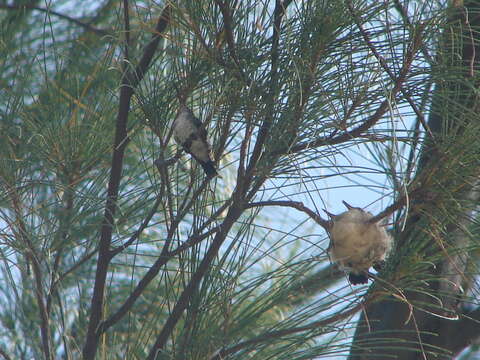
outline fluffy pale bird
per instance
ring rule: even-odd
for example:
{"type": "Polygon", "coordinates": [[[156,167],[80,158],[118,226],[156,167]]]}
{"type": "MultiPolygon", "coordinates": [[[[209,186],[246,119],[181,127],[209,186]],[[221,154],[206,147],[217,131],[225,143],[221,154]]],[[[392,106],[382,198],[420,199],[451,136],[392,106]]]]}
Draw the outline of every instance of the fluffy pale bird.
{"type": "Polygon", "coordinates": [[[379,222],[373,223],[369,220],[374,217],[371,213],[343,202],[348,210],[338,215],[334,215],[327,212],[331,219],[329,230],[330,241],[329,252],[331,259],[335,262],[342,268],[349,271],[349,281],[354,285],[367,283],[369,279],[367,275],[369,268],[373,266],[377,270],[381,269],[388,254],[391,248],[392,239],[383,226],[379,222]]]}
{"type": "Polygon", "coordinates": [[[194,116],[193,112],[185,105],[182,104],[173,123],[173,134],[176,142],[200,164],[208,177],[212,177],[218,175],[214,162],[212,159],[211,148],[207,138],[207,132],[204,126],[200,120],[194,116]]]}

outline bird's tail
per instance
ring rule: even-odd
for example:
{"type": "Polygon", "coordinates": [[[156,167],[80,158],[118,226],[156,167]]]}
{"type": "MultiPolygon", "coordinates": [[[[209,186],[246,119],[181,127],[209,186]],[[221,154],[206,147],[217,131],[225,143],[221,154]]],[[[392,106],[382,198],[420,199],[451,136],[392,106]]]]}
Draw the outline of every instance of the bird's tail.
{"type": "Polygon", "coordinates": [[[214,162],[211,160],[204,162],[200,162],[200,164],[204,170],[208,178],[212,177],[217,176],[218,174],[217,170],[216,170],[214,162]]]}
{"type": "Polygon", "coordinates": [[[361,273],[357,274],[353,272],[350,272],[349,276],[349,280],[352,285],[363,284],[369,283],[368,282],[368,277],[365,273],[361,273]]]}

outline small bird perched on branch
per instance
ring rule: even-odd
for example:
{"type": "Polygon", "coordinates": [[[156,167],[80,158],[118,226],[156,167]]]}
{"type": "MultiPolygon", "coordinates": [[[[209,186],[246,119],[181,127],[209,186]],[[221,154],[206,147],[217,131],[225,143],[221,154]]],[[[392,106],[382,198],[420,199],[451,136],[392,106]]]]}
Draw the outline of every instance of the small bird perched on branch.
{"type": "Polygon", "coordinates": [[[368,221],[374,217],[371,213],[357,207],[354,207],[343,201],[348,210],[338,215],[334,215],[325,211],[331,218],[330,226],[328,230],[331,241],[329,248],[329,252],[331,259],[349,272],[349,281],[354,285],[367,283],[369,279],[367,275],[369,268],[373,266],[375,270],[380,270],[383,266],[386,257],[391,248],[392,239],[385,229],[379,222],[373,223],[368,221]]]}
{"type": "Polygon", "coordinates": [[[207,132],[204,126],[200,120],[194,116],[193,112],[185,105],[182,103],[173,124],[173,134],[176,142],[200,164],[209,178],[218,175],[214,162],[212,159],[211,148],[207,138],[207,132]]]}

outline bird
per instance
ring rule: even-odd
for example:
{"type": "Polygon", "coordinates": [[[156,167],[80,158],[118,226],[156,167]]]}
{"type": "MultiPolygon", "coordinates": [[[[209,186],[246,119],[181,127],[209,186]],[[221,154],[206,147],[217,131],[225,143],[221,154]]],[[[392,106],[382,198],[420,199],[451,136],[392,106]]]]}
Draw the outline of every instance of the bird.
{"type": "Polygon", "coordinates": [[[207,139],[207,132],[204,125],[185,104],[181,104],[173,124],[173,135],[176,142],[201,165],[208,178],[210,178],[218,175],[212,156],[211,147],[207,139]]]}
{"type": "Polygon", "coordinates": [[[354,207],[343,201],[344,205],[347,207],[347,211],[337,215],[332,214],[324,210],[328,214],[331,219],[328,231],[331,242],[328,251],[331,259],[335,262],[343,269],[349,272],[349,280],[351,284],[355,285],[368,283],[368,270],[372,267],[378,271],[382,269],[385,263],[385,260],[391,249],[392,239],[380,222],[371,222],[373,215],[369,212],[357,207],[354,207]]]}

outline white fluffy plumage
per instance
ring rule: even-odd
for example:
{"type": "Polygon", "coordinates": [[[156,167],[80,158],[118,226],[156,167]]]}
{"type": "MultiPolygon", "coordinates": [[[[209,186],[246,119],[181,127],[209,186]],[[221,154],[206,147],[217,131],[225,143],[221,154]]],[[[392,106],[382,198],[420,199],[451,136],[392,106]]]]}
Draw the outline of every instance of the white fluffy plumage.
{"type": "Polygon", "coordinates": [[[367,273],[370,267],[380,268],[383,263],[391,248],[392,239],[381,224],[377,223],[371,223],[369,220],[374,216],[369,212],[365,211],[360,208],[353,207],[345,203],[349,210],[339,215],[331,215],[331,225],[329,231],[331,241],[329,252],[331,259],[344,269],[350,271],[349,279],[352,284],[366,283],[368,280],[367,273]]]}

